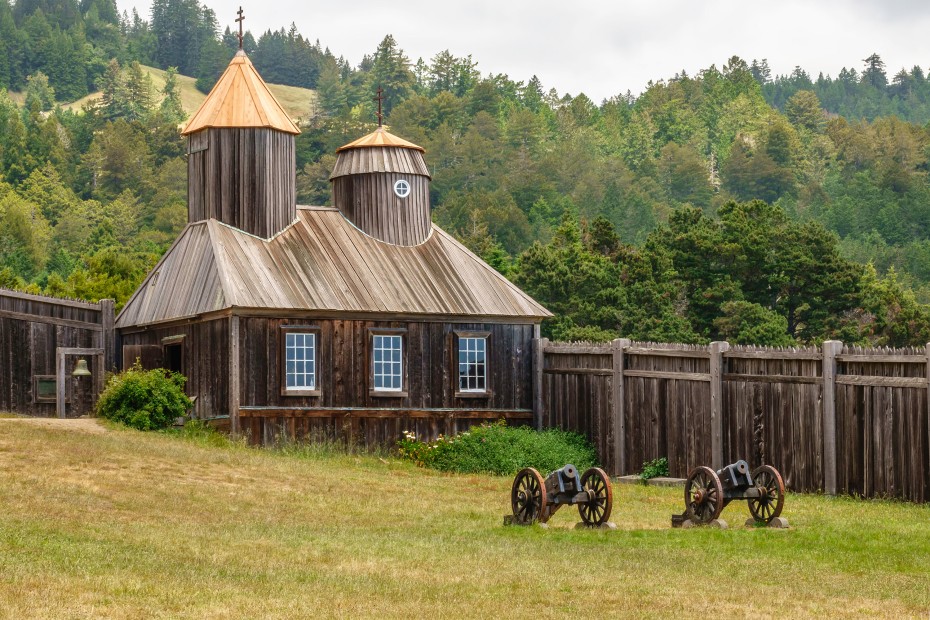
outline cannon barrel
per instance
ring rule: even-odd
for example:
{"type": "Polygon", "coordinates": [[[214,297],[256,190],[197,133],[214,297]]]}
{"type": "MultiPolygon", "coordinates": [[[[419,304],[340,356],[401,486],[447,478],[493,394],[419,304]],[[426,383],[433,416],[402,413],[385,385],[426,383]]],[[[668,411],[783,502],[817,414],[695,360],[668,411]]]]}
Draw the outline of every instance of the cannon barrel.
{"type": "Polygon", "coordinates": [[[724,489],[728,489],[747,488],[752,485],[752,480],[749,465],[745,460],[738,460],[737,462],[730,464],[716,472],[724,489]]]}

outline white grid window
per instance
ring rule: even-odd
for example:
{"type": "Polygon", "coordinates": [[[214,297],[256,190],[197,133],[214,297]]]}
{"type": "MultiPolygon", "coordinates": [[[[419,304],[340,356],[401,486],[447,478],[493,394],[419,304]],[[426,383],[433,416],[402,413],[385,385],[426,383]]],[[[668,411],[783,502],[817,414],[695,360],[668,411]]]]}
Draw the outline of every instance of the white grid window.
{"type": "Polygon", "coordinates": [[[483,337],[459,337],[459,390],[463,392],[486,392],[486,351],[487,339],[483,337]]]}
{"type": "Polygon", "coordinates": [[[286,358],[286,389],[291,390],[312,390],[316,389],[315,354],[316,335],[312,333],[303,333],[287,332],[285,336],[286,358]]]}
{"type": "Polygon", "coordinates": [[[403,386],[402,355],[402,335],[373,335],[373,369],[374,389],[380,391],[401,391],[403,386]]]}

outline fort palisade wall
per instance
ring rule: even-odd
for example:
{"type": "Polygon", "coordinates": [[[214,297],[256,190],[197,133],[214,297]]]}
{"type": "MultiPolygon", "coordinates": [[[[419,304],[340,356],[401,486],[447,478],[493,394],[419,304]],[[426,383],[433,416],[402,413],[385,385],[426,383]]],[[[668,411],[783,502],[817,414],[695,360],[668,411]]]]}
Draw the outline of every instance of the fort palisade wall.
{"type": "Polygon", "coordinates": [[[67,371],[63,373],[66,406],[60,412],[67,416],[88,414],[103,384],[104,373],[115,368],[114,307],[112,299],[94,303],[29,294],[0,288],[0,411],[47,417],[57,415],[56,394],[40,394],[38,379],[56,380],[59,352],[98,349],[103,351],[103,356],[83,355],[66,357],[67,371]],[[80,358],[87,360],[93,379],[76,380],[71,374],[75,361],[80,358]]]}
{"type": "Polygon", "coordinates": [[[878,497],[896,497],[919,502],[930,501],[930,428],[928,422],[930,345],[925,349],[862,349],[829,340],[820,347],[786,349],[732,346],[722,341],[703,346],[629,342],[623,339],[603,344],[536,342],[535,407],[537,426],[579,431],[594,441],[602,462],[615,476],[640,472],[644,461],[667,456],[671,475],[685,477],[694,466],[705,464],[717,468],[741,458],[756,466],[765,462],[778,468],[790,489],[878,497]]]}

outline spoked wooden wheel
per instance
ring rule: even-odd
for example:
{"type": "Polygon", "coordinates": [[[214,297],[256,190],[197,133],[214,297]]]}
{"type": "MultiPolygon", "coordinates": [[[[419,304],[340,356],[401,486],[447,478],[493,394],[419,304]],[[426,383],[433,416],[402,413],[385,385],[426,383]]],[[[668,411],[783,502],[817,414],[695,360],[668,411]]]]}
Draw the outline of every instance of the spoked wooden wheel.
{"type": "Polygon", "coordinates": [[[785,491],[783,480],[779,473],[773,466],[763,465],[752,472],[752,477],[755,487],[760,491],[760,498],[748,498],[749,509],[754,519],[758,522],[767,524],[780,515],[783,507],[785,491]]]}
{"type": "Polygon", "coordinates": [[[546,505],[546,492],[543,478],[535,468],[525,468],[516,475],[512,488],[512,498],[513,522],[520,525],[529,525],[537,521],[544,520],[542,516],[546,505]]]}
{"type": "Polygon", "coordinates": [[[718,476],[711,468],[704,466],[698,466],[692,470],[686,482],[684,492],[687,517],[693,522],[703,524],[709,523],[718,517],[724,505],[723,489],[718,476]]]}
{"type": "Polygon", "coordinates": [[[588,468],[581,477],[581,488],[588,493],[590,499],[588,503],[578,504],[580,516],[585,524],[591,526],[598,526],[608,520],[612,509],[612,488],[609,477],[601,468],[588,468]]]}

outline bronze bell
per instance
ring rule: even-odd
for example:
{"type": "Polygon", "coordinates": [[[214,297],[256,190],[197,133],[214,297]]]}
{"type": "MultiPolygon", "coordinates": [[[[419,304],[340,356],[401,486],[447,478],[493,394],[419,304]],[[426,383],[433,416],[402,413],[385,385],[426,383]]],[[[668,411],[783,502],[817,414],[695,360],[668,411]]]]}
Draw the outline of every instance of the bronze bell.
{"type": "Polygon", "coordinates": [[[76,364],[72,374],[73,377],[78,377],[91,376],[91,373],[88,367],[86,359],[79,359],[76,364]]]}

